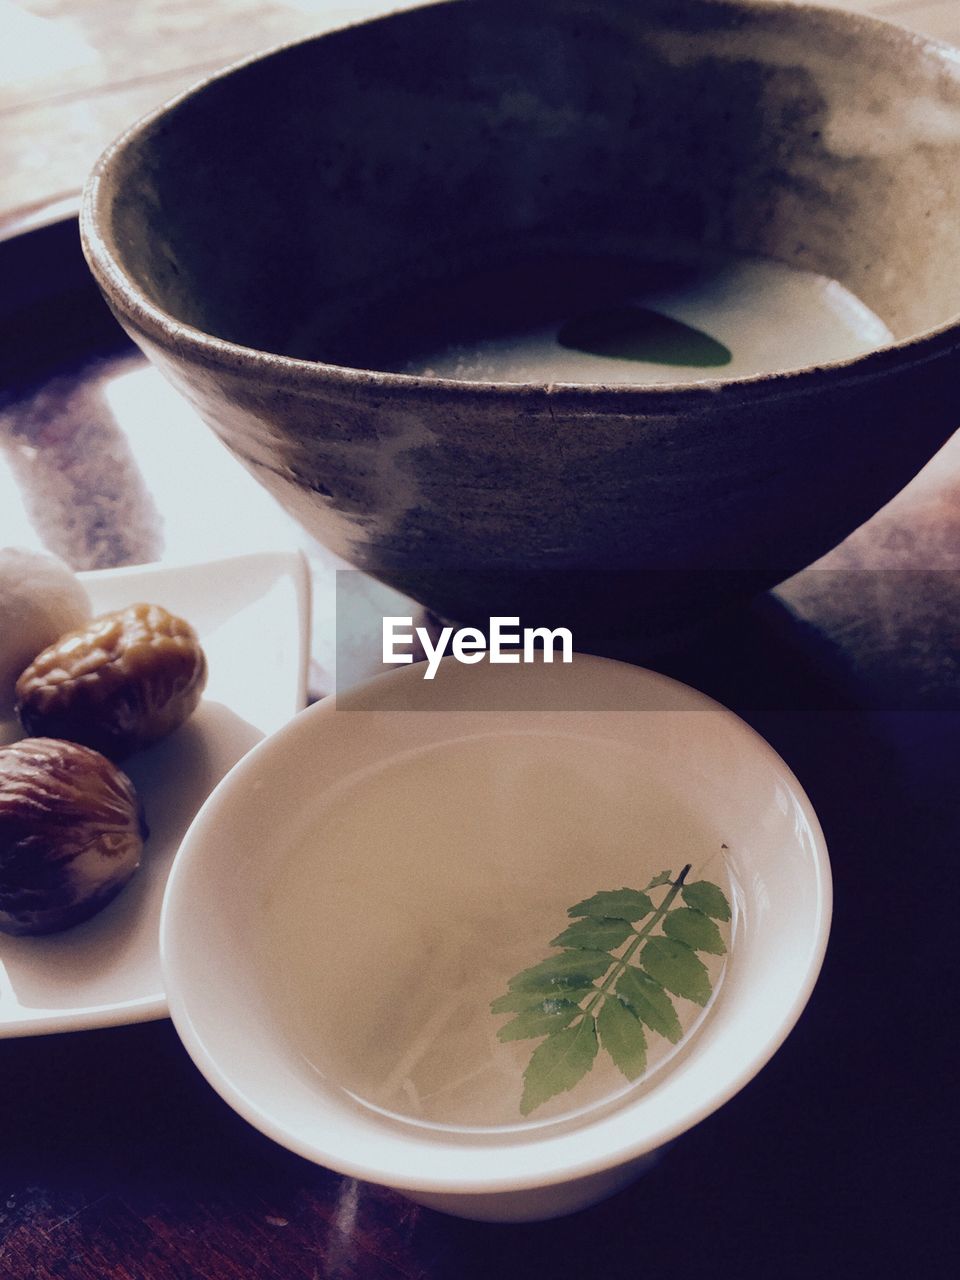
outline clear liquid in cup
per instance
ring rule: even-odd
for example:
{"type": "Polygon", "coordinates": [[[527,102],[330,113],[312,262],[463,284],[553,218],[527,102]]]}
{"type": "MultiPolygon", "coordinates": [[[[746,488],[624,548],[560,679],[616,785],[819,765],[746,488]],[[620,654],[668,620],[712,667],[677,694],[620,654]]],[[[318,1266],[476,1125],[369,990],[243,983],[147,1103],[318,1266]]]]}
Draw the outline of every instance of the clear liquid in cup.
{"type": "MultiPolygon", "coordinates": [[[[652,777],[634,748],[606,740],[590,741],[531,733],[480,735],[412,754],[342,788],[309,823],[268,892],[261,943],[268,956],[283,1026],[308,1068],[353,1101],[401,1123],[454,1131],[500,1131],[574,1122],[658,1081],[708,1017],[721,985],[727,957],[702,954],[714,993],[706,1007],[675,997],[684,1037],[676,1045],[649,1031],[647,1070],[631,1084],[602,1051],[580,1083],[524,1116],[520,1112],[524,1072],[538,1039],[501,1043],[496,1033],[510,1016],[490,1013],[490,1002],[505,992],[512,976],[556,952],[548,943],[571,922],[567,908],[602,889],[643,888],[662,871],[694,864],[689,877],[717,883],[732,903],[735,894],[723,861],[722,834],[652,777]]],[[[729,947],[730,925],[721,925],[729,947]]],[[[650,891],[658,903],[665,890],[650,891]]]]}

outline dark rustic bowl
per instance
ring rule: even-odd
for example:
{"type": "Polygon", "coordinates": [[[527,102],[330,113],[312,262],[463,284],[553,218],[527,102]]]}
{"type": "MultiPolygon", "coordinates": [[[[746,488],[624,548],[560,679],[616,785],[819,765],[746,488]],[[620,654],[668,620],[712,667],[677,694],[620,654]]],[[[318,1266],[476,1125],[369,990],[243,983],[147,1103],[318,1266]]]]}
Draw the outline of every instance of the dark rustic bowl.
{"type": "Polygon", "coordinates": [[[87,187],[81,225],[89,265],[123,326],[231,449],[310,532],[352,562],[447,616],[470,622],[500,612],[581,627],[580,644],[620,629],[654,645],[666,631],[734,595],[774,584],[823,554],[900,490],[949,435],[960,417],[960,61],[955,53],[876,20],[812,6],[699,0],[475,0],[430,6],[279,49],[215,76],[135,126],[102,157],[87,187]],[[685,254],[726,250],[769,256],[840,279],[888,324],[896,342],[867,356],[772,375],[665,386],[467,383],[353,367],[346,335],[357,330],[357,299],[388,283],[441,277],[450,266],[586,251],[640,259],[652,249],[685,254]]]}

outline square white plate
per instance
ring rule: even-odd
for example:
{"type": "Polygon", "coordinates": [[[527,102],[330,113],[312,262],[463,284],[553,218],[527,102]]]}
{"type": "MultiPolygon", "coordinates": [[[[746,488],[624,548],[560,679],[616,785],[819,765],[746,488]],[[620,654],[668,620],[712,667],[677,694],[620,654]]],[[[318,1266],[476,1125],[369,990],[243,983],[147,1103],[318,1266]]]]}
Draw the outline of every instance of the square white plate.
{"type": "MultiPolygon", "coordinates": [[[[167,875],[183,835],[204,800],[229,769],[260,739],[278,728],[305,705],[309,641],[309,582],[305,562],[297,552],[270,552],[177,567],[141,566],[80,574],[96,614],[141,601],[158,603],[193,623],[208,658],[209,678],[202,703],[188,722],[163,741],[123,762],[143,802],[150,831],[140,868],[126,889],[95,918],[64,933],[35,938],[0,935],[0,1038],[118,1025],[164,1017],[167,1012],[158,955],[158,922],[167,875]]],[[[0,742],[21,736],[8,725],[0,725],[0,742]]]]}

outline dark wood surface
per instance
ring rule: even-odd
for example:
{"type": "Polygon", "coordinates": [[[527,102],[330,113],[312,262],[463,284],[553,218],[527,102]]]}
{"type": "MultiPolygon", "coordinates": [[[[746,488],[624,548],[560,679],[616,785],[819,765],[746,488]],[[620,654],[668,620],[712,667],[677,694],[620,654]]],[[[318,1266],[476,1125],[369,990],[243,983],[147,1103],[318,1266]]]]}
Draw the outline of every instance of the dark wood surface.
{"type": "MultiPolygon", "coordinates": [[[[7,1280],[310,1280],[571,1277],[842,1278],[949,1275],[954,1266],[956,1127],[954,1030],[960,805],[960,450],[957,439],[899,499],[822,564],[658,664],[738,710],[783,754],[810,794],[826,831],[835,874],[835,924],[823,975],[799,1025],[775,1058],[739,1096],[671,1147],[645,1179],[601,1206],[553,1223],[506,1227],[467,1223],[419,1208],[393,1193],[345,1179],[286,1153],[238,1119],[201,1080],[167,1021],[111,1030],[0,1042],[0,1276],[7,1280]]],[[[96,456],[118,445],[82,377],[90,335],[81,303],[77,354],[68,356],[68,323],[53,354],[5,343],[7,403],[0,421],[0,452],[26,490],[35,479],[48,500],[65,476],[75,484],[59,507],[39,512],[42,540],[62,535],[72,502],[84,532],[70,557],[79,567],[135,559],[160,536],[141,506],[138,524],[90,478],[112,472],[96,456]],[[38,456],[58,463],[38,473],[38,456]]],[[[116,37],[133,51],[150,44],[149,18],[164,10],[172,35],[156,66],[107,59],[102,77],[63,84],[60,107],[49,79],[5,97],[0,221],[77,183],[93,151],[136,110],[192,77],[188,27],[224,8],[258,10],[272,38],[282,5],[197,5],[191,22],[178,28],[174,3],[138,6],[139,21],[116,37]],[[68,104],[82,137],[70,141],[63,125],[68,104]],[[41,138],[56,162],[34,163],[41,138]]],[[[960,5],[951,0],[882,0],[871,6],[960,37],[960,5]]],[[[37,3],[23,10],[78,24],[93,43],[106,40],[108,4],[37,3]]],[[[234,26],[235,51],[204,37],[201,63],[258,43],[260,31],[234,26]]],[[[9,504],[0,507],[0,543],[17,524],[9,504]]],[[[0,324],[12,291],[0,288],[0,324]]],[[[299,23],[309,5],[281,19],[299,23]]]]}

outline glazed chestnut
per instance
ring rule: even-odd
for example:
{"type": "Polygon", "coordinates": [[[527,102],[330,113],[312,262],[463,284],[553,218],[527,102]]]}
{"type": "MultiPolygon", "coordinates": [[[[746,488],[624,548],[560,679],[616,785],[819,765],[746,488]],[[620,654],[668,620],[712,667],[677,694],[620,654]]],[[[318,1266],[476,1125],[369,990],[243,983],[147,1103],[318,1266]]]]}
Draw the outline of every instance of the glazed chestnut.
{"type": "Polygon", "coordinates": [[[66,929],[96,914],[123,888],[138,867],[147,831],[139,799],[129,778],[101,753],[72,742],[34,737],[0,748],[0,931],[15,934],[43,934],[66,929]]]}
{"type": "Polygon", "coordinates": [[[206,660],[193,627],[158,605],[139,603],[96,618],[86,626],[70,632],[39,654],[20,676],[16,685],[17,713],[27,734],[70,739],[87,745],[117,760],[162,738],[188,718],[200,700],[207,678],[206,660]]]}

